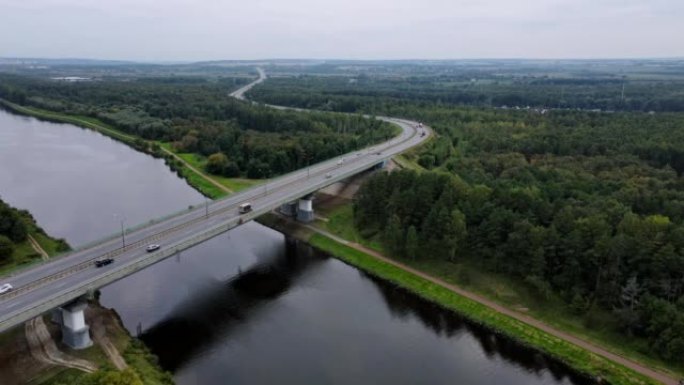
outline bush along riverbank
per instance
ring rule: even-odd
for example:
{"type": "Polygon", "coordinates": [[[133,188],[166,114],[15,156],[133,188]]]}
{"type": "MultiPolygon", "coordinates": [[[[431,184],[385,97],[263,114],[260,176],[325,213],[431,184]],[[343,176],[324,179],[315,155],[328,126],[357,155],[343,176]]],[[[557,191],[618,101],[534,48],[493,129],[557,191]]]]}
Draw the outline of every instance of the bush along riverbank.
{"type": "Polygon", "coordinates": [[[532,326],[500,313],[482,304],[457,294],[443,286],[348,246],[320,234],[314,234],[309,230],[269,213],[258,221],[263,224],[308,243],[314,247],[374,276],[390,282],[423,298],[455,312],[474,322],[515,340],[524,345],[535,349],[566,364],[583,375],[593,378],[599,383],[609,383],[615,385],[658,384],[660,383],[633,370],[602,357],[562,339],[549,334],[532,326]]]}

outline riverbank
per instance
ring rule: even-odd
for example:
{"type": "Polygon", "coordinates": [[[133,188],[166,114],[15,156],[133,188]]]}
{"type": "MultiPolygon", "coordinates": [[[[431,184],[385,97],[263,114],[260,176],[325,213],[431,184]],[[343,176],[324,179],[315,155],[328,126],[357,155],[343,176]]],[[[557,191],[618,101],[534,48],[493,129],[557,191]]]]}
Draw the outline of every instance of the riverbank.
{"type": "Polygon", "coordinates": [[[269,214],[258,221],[263,224],[308,243],[315,247],[340,259],[370,274],[391,282],[443,307],[452,310],[474,322],[481,324],[553,357],[586,375],[615,385],[622,384],[676,384],[675,380],[668,376],[644,367],[635,367],[635,363],[598,348],[601,354],[594,353],[595,347],[564,333],[556,331],[529,317],[517,315],[504,307],[461,289],[453,285],[383,256],[359,245],[334,235],[316,230],[313,226],[297,224],[274,214],[269,214]],[[642,374],[645,370],[649,375],[642,374]]]}
{"type": "Polygon", "coordinates": [[[202,171],[206,160],[195,154],[177,153],[169,143],[150,141],[127,134],[106,123],[94,118],[86,116],[75,116],[37,108],[19,105],[0,98],[0,106],[18,114],[33,117],[52,122],[73,124],[80,127],[97,131],[104,135],[121,142],[139,151],[157,158],[163,158],[168,166],[194,188],[207,197],[214,199],[218,199],[235,192],[262,182],[261,180],[254,180],[242,178],[227,178],[213,175],[209,175],[202,171]]]}
{"type": "Polygon", "coordinates": [[[48,256],[53,255],[67,251],[70,248],[64,239],[56,239],[51,237],[39,226],[34,218],[28,211],[10,207],[9,208],[22,222],[26,231],[26,239],[22,241],[13,243],[13,249],[10,255],[2,260],[0,264],[0,275],[8,274],[15,270],[20,269],[43,260],[48,256]]]}

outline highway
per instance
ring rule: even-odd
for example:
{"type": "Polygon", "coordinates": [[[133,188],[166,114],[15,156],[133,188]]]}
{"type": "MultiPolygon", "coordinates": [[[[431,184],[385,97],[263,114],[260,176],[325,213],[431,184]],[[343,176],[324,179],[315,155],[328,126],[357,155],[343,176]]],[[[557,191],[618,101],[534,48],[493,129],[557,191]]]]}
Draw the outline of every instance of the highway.
{"type": "MultiPolygon", "coordinates": [[[[427,128],[418,128],[418,123],[402,119],[379,117],[402,128],[401,134],[384,143],[340,156],[282,176],[222,199],[143,224],[125,234],[126,246],[122,247],[120,233],[90,244],[58,258],[30,267],[9,276],[0,277],[0,283],[12,283],[14,291],[0,296],[0,333],[10,328],[86,294],[233,228],[245,222],[310,193],[372,167],[427,140],[431,136],[427,128]],[[246,201],[251,203],[254,211],[242,215],[238,214],[238,206],[246,201]],[[113,258],[115,263],[97,269],[93,262],[103,258],[113,258]],[[145,251],[146,246],[153,243],[160,244],[162,249],[149,253],[145,251]]],[[[266,79],[265,73],[259,68],[259,78],[230,95],[243,100],[245,92],[266,79]]]]}

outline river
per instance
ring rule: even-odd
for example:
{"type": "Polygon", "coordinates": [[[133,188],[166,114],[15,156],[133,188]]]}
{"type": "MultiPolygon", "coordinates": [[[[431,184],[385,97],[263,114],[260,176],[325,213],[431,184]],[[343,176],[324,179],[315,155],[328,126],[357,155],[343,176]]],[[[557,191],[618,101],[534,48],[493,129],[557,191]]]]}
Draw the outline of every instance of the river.
{"type": "MultiPolygon", "coordinates": [[[[408,293],[258,224],[249,223],[101,289],[101,304],[116,309],[129,332],[140,337],[160,359],[162,366],[173,373],[179,385],[234,384],[583,384],[564,366],[408,293]]],[[[203,202],[203,197],[167,168],[161,160],[137,152],[101,134],[71,125],[45,122],[0,110],[0,195],[8,204],[29,210],[50,235],[65,238],[73,247],[118,232],[122,219],[127,227],[203,202]]]]}

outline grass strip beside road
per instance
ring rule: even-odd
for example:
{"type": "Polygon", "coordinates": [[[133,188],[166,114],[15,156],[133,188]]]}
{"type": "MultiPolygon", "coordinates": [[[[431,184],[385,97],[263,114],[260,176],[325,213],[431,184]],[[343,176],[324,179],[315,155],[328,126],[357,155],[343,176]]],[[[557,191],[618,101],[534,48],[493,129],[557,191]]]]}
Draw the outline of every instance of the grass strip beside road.
{"type": "Polygon", "coordinates": [[[310,237],[309,241],[313,246],[331,254],[344,261],[369,273],[413,292],[428,300],[455,311],[473,321],[479,323],[513,338],[528,346],[538,349],[564,362],[579,372],[602,378],[614,385],[655,384],[660,383],[630,369],[562,339],[549,334],[537,328],[501,313],[480,303],[460,295],[445,287],[392,264],[378,259],[354,248],[344,245],[321,234],[315,234],[310,237]]]}

